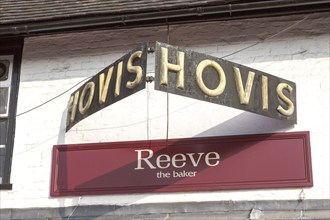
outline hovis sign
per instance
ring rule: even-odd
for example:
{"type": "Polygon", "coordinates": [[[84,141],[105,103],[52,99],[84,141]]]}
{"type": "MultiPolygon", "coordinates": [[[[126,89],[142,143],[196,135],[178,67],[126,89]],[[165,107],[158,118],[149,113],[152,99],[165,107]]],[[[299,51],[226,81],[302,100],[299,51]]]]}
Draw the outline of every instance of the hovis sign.
{"type": "Polygon", "coordinates": [[[223,105],[259,114],[273,118],[287,120],[296,123],[296,87],[295,83],[282,79],[260,71],[228,61],[203,54],[186,50],[162,43],[156,42],[156,56],[155,89],[214,103],[223,105]]]}
{"type": "Polygon", "coordinates": [[[145,88],[146,65],[147,57],[147,44],[146,43],[125,55],[115,62],[104,69],[94,76],[71,95],[68,106],[68,110],[66,128],[66,132],[73,126],[80,121],[92,114],[114,103],[139,91],[145,88]]]}
{"type": "MultiPolygon", "coordinates": [[[[245,66],[222,59],[172,46],[167,44],[156,42],[155,55],[155,89],[158,90],[227,106],[286,121],[293,123],[297,123],[296,92],[296,87],[295,83],[245,66]]],[[[103,108],[145,88],[146,69],[147,59],[147,44],[144,44],[124,56],[114,63],[107,67],[83,85],[71,95],[68,107],[67,124],[66,131],[81,120],[103,108]]]]}

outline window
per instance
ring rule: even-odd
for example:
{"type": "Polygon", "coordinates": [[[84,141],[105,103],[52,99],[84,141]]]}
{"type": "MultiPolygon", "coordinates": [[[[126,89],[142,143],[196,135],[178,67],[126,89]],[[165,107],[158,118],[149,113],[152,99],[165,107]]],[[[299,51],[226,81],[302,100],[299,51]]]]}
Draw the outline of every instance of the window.
{"type": "Polygon", "coordinates": [[[22,53],[23,43],[23,39],[0,39],[0,189],[10,189],[13,187],[10,183],[10,173],[11,169],[13,148],[14,144],[16,111],[18,90],[19,86],[19,77],[22,53]]]}

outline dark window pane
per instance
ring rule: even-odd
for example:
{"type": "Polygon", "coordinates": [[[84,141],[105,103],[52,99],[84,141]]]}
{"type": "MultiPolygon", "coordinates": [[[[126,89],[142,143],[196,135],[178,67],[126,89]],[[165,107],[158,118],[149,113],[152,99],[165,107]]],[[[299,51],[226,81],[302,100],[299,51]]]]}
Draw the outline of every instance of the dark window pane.
{"type": "Polygon", "coordinates": [[[4,175],[6,152],[6,147],[5,143],[7,138],[6,139],[7,123],[8,125],[7,121],[0,121],[0,183],[1,185],[4,175]]]}
{"type": "Polygon", "coordinates": [[[0,90],[0,115],[3,116],[7,116],[8,114],[7,109],[8,111],[8,100],[9,88],[7,87],[1,87],[0,90]]]}
{"type": "MultiPolygon", "coordinates": [[[[3,153],[0,153],[0,184],[1,184],[4,176],[5,159],[6,157],[3,155],[1,155],[3,153]]],[[[4,149],[0,149],[0,152],[3,150],[6,150],[4,149]]]]}
{"type": "Polygon", "coordinates": [[[4,81],[8,79],[9,66],[10,62],[7,60],[0,60],[0,81],[4,81]]]}
{"type": "Polygon", "coordinates": [[[6,145],[7,137],[7,131],[8,121],[6,120],[0,120],[0,147],[1,149],[1,145],[6,145]]]}

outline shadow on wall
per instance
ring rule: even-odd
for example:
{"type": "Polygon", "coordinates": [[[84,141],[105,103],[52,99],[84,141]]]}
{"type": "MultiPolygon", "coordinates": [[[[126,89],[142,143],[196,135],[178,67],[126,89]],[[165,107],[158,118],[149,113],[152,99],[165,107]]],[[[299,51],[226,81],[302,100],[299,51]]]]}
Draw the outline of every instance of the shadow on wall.
{"type": "Polygon", "coordinates": [[[248,112],[244,112],[226,121],[200,133],[194,137],[215,136],[233,135],[242,134],[270,133],[281,132],[287,131],[293,128],[295,126],[292,124],[290,124],[285,121],[283,121],[263,116],[255,114],[248,112]]]}
{"type": "Polygon", "coordinates": [[[61,119],[61,123],[59,127],[58,137],[57,140],[57,144],[64,144],[65,142],[65,138],[66,122],[67,112],[67,108],[65,108],[62,113],[61,119]]]}

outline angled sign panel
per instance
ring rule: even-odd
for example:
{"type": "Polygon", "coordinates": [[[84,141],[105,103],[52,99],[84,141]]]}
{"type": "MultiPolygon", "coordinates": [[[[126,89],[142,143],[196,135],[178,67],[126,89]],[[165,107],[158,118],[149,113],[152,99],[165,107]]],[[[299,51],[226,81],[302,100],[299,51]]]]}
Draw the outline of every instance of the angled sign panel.
{"type": "Polygon", "coordinates": [[[144,44],[139,47],[131,51],[119,59],[114,63],[108,66],[94,76],[72,94],[69,101],[68,108],[66,131],[67,131],[73,126],[80,121],[92,114],[110,105],[135,93],[145,88],[146,67],[147,61],[147,44],[144,44]]]}
{"type": "Polygon", "coordinates": [[[155,57],[155,89],[162,91],[223,105],[286,121],[293,123],[297,123],[296,88],[296,83],[257,70],[219,58],[187,50],[167,44],[156,42],[155,57]]]}

